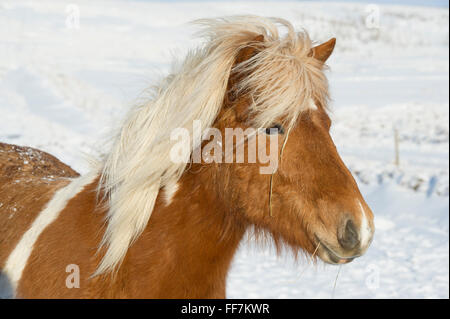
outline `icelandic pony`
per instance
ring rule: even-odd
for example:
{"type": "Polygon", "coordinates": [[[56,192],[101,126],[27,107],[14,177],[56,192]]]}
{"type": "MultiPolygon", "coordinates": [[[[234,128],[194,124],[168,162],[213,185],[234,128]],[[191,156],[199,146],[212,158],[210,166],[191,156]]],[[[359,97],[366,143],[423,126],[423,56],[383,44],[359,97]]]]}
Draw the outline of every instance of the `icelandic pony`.
{"type": "MultiPolygon", "coordinates": [[[[297,252],[304,252],[332,264],[344,264],[363,254],[370,244],[374,230],[372,213],[362,196],[355,181],[338,154],[329,132],[331,121],[327,114],[328,92],[325,62],[334,49],[335,39],[314,47],[306,32],[295,32],[291,24],[281,19],[243,16],[199,21],[204,27],[205,44],[190,53],[154,90],[151,100],[131,109],[116,136],[110,150],[91,173],[81,176],[49,154],[29,148],[0,144],[0,266],[3,284],[9,287],[11,296],[25,298],[224,298],[227,274],[233,257],[246,231],[252,227],[256,234],[269,234],[278,248],[285,245],[297,252]],[[191,140],[181,162],[170,160],[173,143],[171,132],[181,127],[192,134],[194,120],[225,134],[228,128],[259,128],[258,143],[262,145],[273,139],[278,142],[275,152],[280,161],[271,174],[260,174],[263,161],[250,162],[247,157],[243,162],[192,161],[193,153],[209,140],[191,140]],[[285,32],[280,35],[279,26],[285,27],[285,32]]],[[[248,152],[251,137],[242,142],[248,152]]]]}

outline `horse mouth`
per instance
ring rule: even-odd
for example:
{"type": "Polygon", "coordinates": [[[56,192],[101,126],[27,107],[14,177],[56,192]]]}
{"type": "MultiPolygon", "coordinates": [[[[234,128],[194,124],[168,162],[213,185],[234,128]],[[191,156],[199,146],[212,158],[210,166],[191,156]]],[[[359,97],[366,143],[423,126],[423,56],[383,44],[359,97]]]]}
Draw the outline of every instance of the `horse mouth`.
{"type": "Polygon", "coordinates": [[[337,265],[350,263],[352,261],[358,256],[344,257],[339,255],[334,251],[326,244],[322,241],[315,234],[316,242],[316,251],[316,255],[323,261],[329,264],[337,265]]]}

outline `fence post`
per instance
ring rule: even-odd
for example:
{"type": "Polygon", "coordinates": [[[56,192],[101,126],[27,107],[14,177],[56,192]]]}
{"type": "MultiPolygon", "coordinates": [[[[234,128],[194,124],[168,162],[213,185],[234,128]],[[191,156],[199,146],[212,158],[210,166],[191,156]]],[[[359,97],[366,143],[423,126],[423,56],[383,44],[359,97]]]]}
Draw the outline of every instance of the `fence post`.
{"type": "Polygon", "coordinates": [[[394,128],[394,137],[395,155],[395,161],[394,163],[398,168],[400,163],[399,158],[399,141],[398,132],[397,128],[394,128]]]}

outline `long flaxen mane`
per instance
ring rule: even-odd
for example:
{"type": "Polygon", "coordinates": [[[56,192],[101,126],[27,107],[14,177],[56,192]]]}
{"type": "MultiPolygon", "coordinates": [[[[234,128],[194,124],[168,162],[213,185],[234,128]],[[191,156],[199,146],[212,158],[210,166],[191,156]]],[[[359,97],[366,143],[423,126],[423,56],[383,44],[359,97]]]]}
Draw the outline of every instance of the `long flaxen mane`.
{"type": "MultiPolygon", "coordinates": [[[[172,143],[169,134],[176,128],[185,128],[192,133],[192,124],[195,119],[201,121],[203,127],[212,127],[223,105],[231,72],[245,74],[237,85],[236,91],[251,95],[253,103],[249,106],[252,127],[267,127],[277,119],[284,119],[286,125],[292,127],[299,114],[309,107],[312,98],[325,106],[328,98],[327,82],[319,62],[310,55],[312,43],[306,32],[296,32],[290,23],[281,19],[245,16],[196,21],[204,28],[200,35],[206,39],[203,46],[189,52],[183,62],[178,64],[166,78],[154,88],[152,100],[131,109],[116,137],[111,150],[104,160],[99,189],[105,196],[108,207],[106,219],[106,230],[100,246],[107,248],[96,274],[100,274],[116,269],[123,259],[129,247],[145,228],[152,213],[159,191],[173,193],[176,189],[177,182],[186,168],[190,155],[186,155],[185,163],[174,163],[169,160],[172,143]],[[257,54],[236,66],[235,61],[240,50],[253,45],[258,48],[257,54]],[[260,34],[264,37],[263,41],[254,41],[260,34]],[[280,25],[285,32],[280,36],[280,25]]],[[[191,151],[199,146],[191,139],[191,151]]]]}

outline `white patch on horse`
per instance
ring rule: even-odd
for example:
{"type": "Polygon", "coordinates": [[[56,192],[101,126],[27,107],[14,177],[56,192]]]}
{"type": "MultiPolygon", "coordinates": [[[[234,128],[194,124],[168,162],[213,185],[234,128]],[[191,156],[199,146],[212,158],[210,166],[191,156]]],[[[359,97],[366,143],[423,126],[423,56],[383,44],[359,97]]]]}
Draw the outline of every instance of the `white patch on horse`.
{"type": "Polygon", "coordinates": [[[310,98],[308,104],[308,109],[313,110],[311,111],[315,111],[319,108],[317,106],[313,100],[313,99],[310,98]]]}
{"type": "Polygon", "coordinates": [[[362,215],[361,227],[360,232],[360,237],[361,247],[365,247],[369,244],[372,237],[372,231],[367,218],[366,213],[361,203],[359,201],[359,205],[361,209],[362,215]]]}
{"type": "Polygon", "coordinates": [[[175,195],[179,188],[179,184],[176,182],[169,182],[164,188],[164,197],[166,205],[167,206],[169,206],[171,203],[175,195]]]}
{"type": "Polygon", "coordinates": [[[94,178],[99,175],[91,173],[74,179],[70,184],[58,190],[47,204],[44,210],[41,211],[28,230],[24,234],[19,242],[8,258],[3,270],[10,282],[14,291],[14,294],[30,255],[33,250],[35,244],[41,233],[52,223],[57,219],[60,213],[65,207],[70,199],[80,192],[85,186],[93,182],[94,178]]]}

